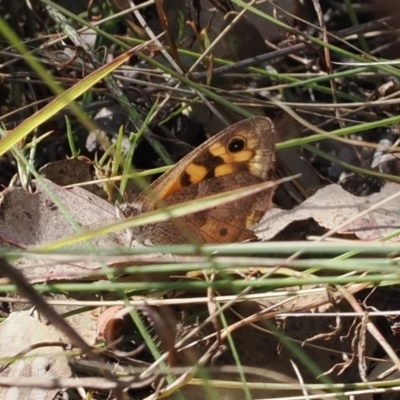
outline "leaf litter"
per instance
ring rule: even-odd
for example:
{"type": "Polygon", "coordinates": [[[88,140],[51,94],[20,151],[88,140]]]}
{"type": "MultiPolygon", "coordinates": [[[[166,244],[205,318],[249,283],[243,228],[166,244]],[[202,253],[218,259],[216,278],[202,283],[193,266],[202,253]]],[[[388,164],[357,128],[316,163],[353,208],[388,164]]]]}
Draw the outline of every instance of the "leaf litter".
{"type": "MultiPolygon", "coordinates": [[[[59,349],[67,347],[72,339],[54,327],[12,306],[20,295],[9,291],[0,308],[5,320],[0,326],[2,339],[1,357],[20,357],[16,362],[1,362],[0,386],[4,396],[17,393],[28,399],[36,388],[23,388],[24,378],[37,377],[43,399],[55,398],[57,387],[45,388],[46,378],[57,376],[65,383],[75,373],[87,372],[102,377],[104,371],[130,374],[133,380],[125,383],[132,398],[159,398],[173,395],[178,388],[189,399],[217,398],[242,399],[246,393],[255,398],[273,398],[308,394],[323,397],[331,382],[349,384],[374,380],[377,373],[368,374],[381,357],[398,366],[398,359],[387,348],[399,349],[389,320],[379,315],[379,310],[398,310],[396,281],[385,283],[390,289],[372,288],[362,264],[348,272],[348,276],[365,277],[364,284],[335,285],[336,274],[332,274],[332,285],[313,284],[313,272],[293,270],[292,276],[277,267],[266,271],[254,264],[224,271],[188,273],[184,268],[176,272],[172,267],[202,261],[208,257],[158,254],[145,256],[135,249],[125,230],[94,237],[89,248],[84,242],[70,244],[67,253],[28,254],[34,247],[45,246],[77,232],[99,228],[118,221],[109,188],[91,182],[95,177],[90,162],[106,176],[113,167],[99,163],[96,153],[104,154],[104,137],[115,144],[120,127],[125,125],[127,134],[140,124],[121,118],[121,112],[109,112],[107,129],[100,133],[95,130],[89,150],[84,140],[80,148],[94,159],[84,166],[76,158],[66,159],[65,128],[57,114],[52,121],[58,148],[44,139],[46,151],[36,153],[35,165],[43,166],[52,159],[47,155],[57,148],[56,161],[41,169],[44,181],[34,181],[31,191],[9,184],[16,165],[11,155],[0,156],[0,182],[5,189],[0,194],[0,247],[5,254],[22,254],[11,262],[31,284],[54,285],[53,290],[58,293],[61,283],[96,284],[99,293],[44,294],[59,314],[75,314],[66,319],[89,345],[106,339],[101,358],[114,369],[104,368],[99,375],[94,359],[70,356],[59,349]],[[143,306],[105,309],[102,304],[122,297],[118,290],[107,291],[108,277],[102,270],[105,264],[113,268],[120,284],[159,280],[165,284],[164,289],[142,290],[138,299],[143,306]],[[122,274],[123,267],[131,264],[145,268],[162,265],[169,268],[160,275],[122,274]],[[268,301],[262,299],[241,301],[241,297],[264,293],[274,293],[276,299],[268,301]],[[260,283],[241,293],[235,286],[237,280],[260,283]],[[21,351],[39,343],[39,348],[26,354],[45,354],[33,359],[21,357],[21,351]],[[176,380],[168,379],[161,369],[155,367],[164,359],[176,380]],[[168,291],[168,281],[189,283],[186,289],[168,291]],[[310,279],[310,284],[297,286],[290,279],[305,276],[310,279]],[[213,289],[206,293],[194,284],[206,280],[213,289]],[[62,187],[90,181],[89,189],[62,187]],[[113,248],[114,253],[96,256],[96,251],[113,248]],[[273,286],[282,275],[290,284],[273,286]],[[25,339],[21,327],[31,333],[29,342],[25,339]],[[149,300],[158,300],[160,305],[149,308],[149,300]],[[208,380],[198,370],[207,366],[208,380]],[[62,343],[50,351],[46,343],[62,343]],[[360,316],[364,309],[374,316],[369,318],[360,316]],[[178,300],[180,304],[162,305],[169,300],[178,300]],[[232,297],[220,303],[216,299],[227,295],[232,297]],[[317,382],[328,386],[314,387],[306,386],[317,382]],[[129,340],[118,341],[121,331],[129,340]],[[127,251],[126,260],[121,259],[121,250],[127,251]],[[359,316],[350,315],[351,310],[359,312],[359,316]],[[143,328],[149,332],[147,339],[143,335],[143,328]],[[207,301],[197,302],[202,295],[207,301]],[[91,310],[82,310],[86,303],[91,310]]],[[[356,25],[348,27],[339,17],[346,15],[343,7],[333,6],[322,0],[313,2],[314,7],[282,2],[275,8],[268,4],[249,4],[281,21],[280,28],[272,30],[241,2],[200,2],[201,13],[191,1],[164,2],[164,8],[147,8],[146,17],[155,36],[168,29],[166,42],[179,67],[192,67],[193,59],[179,54],[178,47],[204,52],[206,40],[212,40],[233,22],[238,12],[244,13],[222,37],[212,56],[206,56],[192,74],[198,80],[213,71],[213,87],[230,92],[247,112],[264,113],[263,107],[272,105],[271,96],[289,102],[295,113],[327,131],[398,116],[396,103],[375,104],[396,94],[397,70],[381,70],[380,81],[374,86],[365,73],[333,79],[321,90],[324,76],[338,72],[325,47],[313,41],[313,36],[338,46],[337,38],[344,38],[367,52],[356,25]],[[226,75],[213,57],[239,62],[251,60],[255,55],[270,61],[266,75],[245,76],[242,64],[233,65],[226,75]],[[294,22],[303,13],[313,21],[325,22],[320,29],[335,32],[335,37],[320,35],[314,25],[299,26],[294,22]],[[305,90],[290,74],[299,70],[319,79],[305,90]],[[210,31],[199,31],[192,41],[197,13],[199,26],[210,24],[210,31]],[[353,100],[365,100],[365,106],[352,107],[353,100]],[[313,102],[321,108],[312,112],[313,102]],[[182,18],[191,22],[180,26],[182,18]],[[294,31],[284,27],[293,23],[294,31]]],[[[296,184],[286,183],[276,191],[275,207],[266,214],[257,231],[260,241],[306,240],[312,236],[368,241],[397,240],[399,225],[397,193],[400,185],[391,181],[370,190],[370,180],[357,180],[356,189],[367,186],[367,195],[355,195],[344,188],[351,171],[298,147],[278,151],[280,172],[303,174],[296,184]]],[[[192,104],[189,118],[176,110],[183,104],[171,95],[170,88],[181,89],[176,81],[169,82],[153,68],[154,78],[140,70],[144,63],[137,61],[137,69],[119,74],[118,79],[131,78],[138,97],[134,106],[147,112],[154,101],[153,94],[166,93],[172,103],[167,107],[161,107],[153,117],[158,123],[175,112],[176,120],[151,125],[133,160],[136,168],[160,167],[165,149],[176,160],[190,147],[200,144],[205,131],[211,134],[243,117],[225,105],[216,106],[208,99],[192,104]],[[153,153],[154,141],[151,130],[164,139],[161,146],[153,153]]],[[[352,142],[374,142],[376,147],[359,147],[325,138],[318,143],[319,149],[357,167],[374,168],[386,174],[396,174],[398,170],[396,129],[348,133],[352,142]]],[[[282,114],[273,119],[280,141],[300,139],[314,134],[282,114]]],[[[373,0],[368,11],[358,10],[362,28],[372,32],[387,23],[389,2],[384,1],[377,12],[373,0]]],[[[106,375],[101,381],[79,381],[88,390],[94,388],[98,399],[110,390],[119,398],[118,386],[106,375]]],[[[73,60],[54,73],[58,78],[77,77],[76,68],[85,75],[82,65],[73,60]]],[[[134,32],[145,32],[133,12],[120,20],[134,32]]],[[[166,61],[159,56],[166,50],[153,47],[151,57],[167,67],[166,61]]],[[[369,47],[378,48],[383,35],[367,37],[369,47]]],[[[41,52],[38,56],[51,67],[55,65],[51,53],[41,52]]],[[[115,10],[126,10],[126,4],[110,1],[115,10]]],[[[87,11],[93,18],[99,10],[90,4],[87,11]]],[[[19,124],[6,117],[6,129],[19,124]]],[[[365,385],[364,399],[369,398],[371,385],[365,385]]],[[[389,259],[395,267],[397,254],[391,254],[389,259]]],[[[15,78],[11,75],[1,84],[8,85],[15,78]]],[[[333,52],[342,61],[346,53],[333,52]]],[[[389,57],[382,46],[380,57],[389,57]]],[[[74,133],[82,132],[78,126],[73,126],[74,133]]],[[[45,316],[47,311],[34,303],[45,316]]]]}

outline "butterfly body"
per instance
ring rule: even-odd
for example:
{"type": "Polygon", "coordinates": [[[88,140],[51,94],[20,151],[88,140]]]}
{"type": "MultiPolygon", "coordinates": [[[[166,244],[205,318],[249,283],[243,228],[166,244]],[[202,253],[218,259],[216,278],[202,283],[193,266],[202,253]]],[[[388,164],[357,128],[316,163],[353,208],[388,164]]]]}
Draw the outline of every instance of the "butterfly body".
{"type": "MultiPolygon", "coordinates": [[[[242,188],[270,180],[274,171],[275,163],[275,137],[272,123],[267,117],[256,117],[234,124],[213,137],[191,152],[141,194],[135,202],[140,204],[142,212],[153,211],[167,205],[173,205],[236,189],[242,188]]],[[[264,214],[271,206],[272,191],[271,189],[204,211],[195,213],[181,218],[143,227],[140,233],[141,238],[147,239],[153,244],[178,244],[187,243],[196,238],[202,243],[232,243],[254,238],[252,230],[264,214]]]]}

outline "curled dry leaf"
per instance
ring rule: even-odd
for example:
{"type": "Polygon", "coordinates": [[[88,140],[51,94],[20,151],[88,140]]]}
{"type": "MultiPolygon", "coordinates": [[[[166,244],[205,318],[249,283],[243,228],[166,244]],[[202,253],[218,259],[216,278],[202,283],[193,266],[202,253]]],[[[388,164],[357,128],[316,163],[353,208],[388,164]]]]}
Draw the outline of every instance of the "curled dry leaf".
{"type": "Polygon", "coordinates": [[[124,330],[130,316],[125,312],[120,312],[124,308],[121,306],[114,306],[106,309],[99,317],[97,323],[97,340],[104,340],[109,346],[113,346],[113,345],[120,337],[124,330]]]}
{"type": "MultiPolygon", "coordinates": [[[[137,308],[137,312],[144,318],[154,331],[156,336],[155,341],[160,343],[163,350],[169,352],[168,361],[169,365],[174,365],[177,359],[176,350],[174,345],[175,341],[175,332],[171,322],[176,321],[172,314],[167,308],[144,305],[137,308]]],[[[128,308],[120,306],[114,306],[106,309],[99,317],[97,327],[97,336],[98,340],[104,340],[108,346],[114,347],[119,341],[123,337],[131,334],[135,331],[135,327],[129,312],[128,308]]]]}

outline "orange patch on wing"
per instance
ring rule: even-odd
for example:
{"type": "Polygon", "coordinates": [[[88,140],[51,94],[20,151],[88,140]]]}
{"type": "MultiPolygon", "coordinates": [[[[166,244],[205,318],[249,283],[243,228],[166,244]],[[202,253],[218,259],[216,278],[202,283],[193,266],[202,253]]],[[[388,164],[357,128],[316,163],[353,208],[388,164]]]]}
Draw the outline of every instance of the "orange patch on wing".
{"type": "Polygon", "coordinates": [[[231,164],[223,164],[218,166],[217,166],[214,171],[214,176],[216,177],[230,174],[231,173],[235,172],[236,168],[235,165],[231,164]]]}
{"type": "Polygon", "coordinates": [[[194,164],[189,164],[185,170],[185,172],[189,175],[191,184],[196,184],[204,180],[204,179],[208,172],[206,167],[200,165],[194,164]]]}
{"type": "Polygon", "coordinates": [[[164,188],[166,189],[160,192],[161,199],[165,199],[177,192],[183,188],[180,182],[179,181],[175,181],[173,184],[168,187],[164,188]]]}
{"type": "Polygon", "coordinates": [[[226,162],[236,162],[234,163],[246,162],[252,160],[254,156],[254,152],[250,150],[242,150],[242,151],[235,153],[227,154],[220,156],[225,159],[223,160],[226,162]]]}
{"type": "Polygon", "coordinates": [[[189,179],[191,185],[196,184],[204,180],[205,176],[207,175],[207,171],[206,167],[199,165],[193,163],[188,165],[181,175],[179,179],[172,184],[167,187],[162,191],[160,193],[161,199],[165,199],[179,191],[183,189],[186,185],[182,184],[182,178],[183,174],[187,174],[187,179],[189,179]]]}

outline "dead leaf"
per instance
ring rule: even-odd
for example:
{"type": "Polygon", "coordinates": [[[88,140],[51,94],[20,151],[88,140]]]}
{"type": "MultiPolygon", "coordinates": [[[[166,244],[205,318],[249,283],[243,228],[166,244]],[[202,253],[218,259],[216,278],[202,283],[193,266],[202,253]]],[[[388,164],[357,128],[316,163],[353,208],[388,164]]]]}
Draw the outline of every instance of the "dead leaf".
{"type": "MultiPolygon", "coordinates": [[[[393,183],[388,183],[377,193],[363,197],[356,197],[345,191],[340,185],[332,184],[319,190],[297,207],[291,210],[284,210],[274,209],[269,211],[262,220],[256,232],[259,237],[264,240],[270,240],[292,223],[313,219],[322,227],[328,230],[338,227],[379,202],[399,192],[400,185],[393,183]]],[[[396,199],[381,206],[342,228],[338,233],[353,234],[363,240],[378,240],[400,229],[400,201],[396,199]]]]}
{"type": "Polygon", "coordinates": [[[53,327],[49,326],[30,316],[28,311],[12,313],[0,326],[0,358],[14,357],[24,350],[26,350],[26,356],[30,356],[30,358],[17,360],[8,364],[3,363],[1,367],[0,377],[11,377],[15,378],[16,386],[8,388],[0,388],[0,398],[5,399],[32,400],[30,399],[45,400],[53,400],[59,391],[58,389],[18,388],[17,383],[25,377],[32,377],[54,379],[71,377],[71,371],[66,357],[62,356],[62,343],[68,343],[62,336],[62,334],[53,327]],[[45,343],[60,342],[60,346],[50,346],[45,343]],[[31,347],[43,342],[43,346],[33,349],[31,347]]]}
{"type": "MultiPolygon", "coordinates": [[[[39,183],[34,181],[38,189],[33,193],[29,193],[21,188],[9,188],[0,194],[0,248],[12,248],[23,249],[51,242],[69,235],[76,233],[76,231],[61,210],[56,206],[47,193],[39,183]]],[[[114,206],[81,188],[66,189],[44,179],[45,184],[62,202],[66,209],[82,230],[92,229],[118,221],[114,206]]],[[[82,263],[78,262],[69,263],[47,257],[40,258],[20,258],[13,265],[24,269],[25,276],[32,282],[42,281],[46,279],[69,279],[77,274],[83,276],[88,272],[99,267],[99,261],[86,262],[82,263]]],[[[113,248],[117,246],[130,247],[130,236],[123,232],[114,233],[95,238],[91,242],[95,247],[104,248],[113,248]]],[[[79,242],[72,247],[76,249],[87,249],[87,243],[79,242]]]]}

